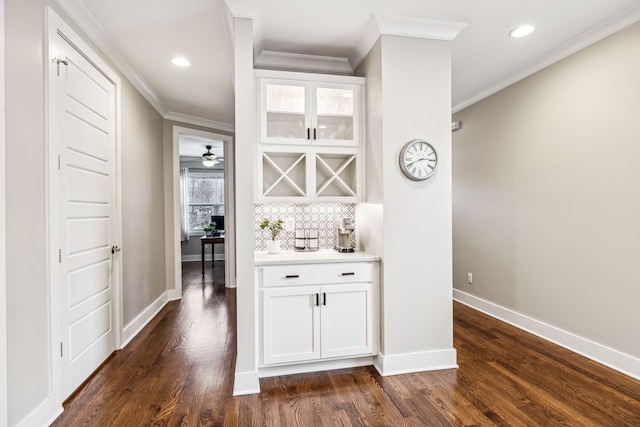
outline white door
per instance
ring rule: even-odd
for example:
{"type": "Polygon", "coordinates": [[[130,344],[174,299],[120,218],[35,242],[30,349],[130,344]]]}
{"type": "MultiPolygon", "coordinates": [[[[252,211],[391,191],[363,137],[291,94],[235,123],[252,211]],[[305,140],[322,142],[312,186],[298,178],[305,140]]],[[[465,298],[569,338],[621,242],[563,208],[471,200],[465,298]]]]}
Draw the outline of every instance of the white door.
{"type": "Polygon", "coordinates": [[[56,100],[52,119],[57,120],[57,131],[55,137],[59,158],[58,194],[50,195],[58,198],[60,254],[59,293],[62,297],[62,384],[63,398],[68,397],[116,348],[112,247],[114,241],[115,185],[116,114],[115,85],[63,38],[59,36],[58,77],[50,83],[55,85],[56,100]]]}
{"type": "Polygon", "coordinates": [[[373,324],[374,320],[373,311],[373,283],[354,283],[322,287],[321,324],[321,341],[322,357],[327,358],[371,354],[373,350],[373,324]]]}
{"type": "Polygon", "coordinates": [[[320,355],[319,294],[320,288],[316,286],[293,286],[281,288],[265,289],[263,295],[263,363],[270,364],[319,359],[320,355]]]}

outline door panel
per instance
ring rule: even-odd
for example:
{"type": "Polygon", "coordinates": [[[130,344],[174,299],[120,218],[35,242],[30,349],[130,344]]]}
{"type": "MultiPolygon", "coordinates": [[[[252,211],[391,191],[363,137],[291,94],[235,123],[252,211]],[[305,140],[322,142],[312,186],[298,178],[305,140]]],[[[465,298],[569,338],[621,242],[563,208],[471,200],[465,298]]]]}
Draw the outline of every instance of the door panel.
{"type": "Polygon", "coordinates": [[[57,148],[60,158],[58,194],[61,253],[60,283],[63,287],[63,344],[63,398],[67,397],[116,349],[114,325],[114,292],[112,282],[112,260],[111,247],[114,240],[116,120],[115,85],[61,37],[57,39],[68,65],[60,67],[60,76],[52,83],[57,85],[56,118],[58,125],[57,148]]]}
{"type": "Polygon", "coordinates": [[[321,288],[324,295],[321,315],[322,323],[322,357],[328,358],[364,354],[370,354],[373,350],[373,298],[372,283],[357,283],[351,284],[328,286],[321,288]]]}
{"type": "Polygon", "coordinates": [[[316,304],[319,287],[306,286],[302,287],[278,288],[263,290],[264,301],[263,306],[263,333],[264,347],[263,360],[265,364],[281,363],[316,359],[320,357],[320,337],[319,308],[316,304]]]}

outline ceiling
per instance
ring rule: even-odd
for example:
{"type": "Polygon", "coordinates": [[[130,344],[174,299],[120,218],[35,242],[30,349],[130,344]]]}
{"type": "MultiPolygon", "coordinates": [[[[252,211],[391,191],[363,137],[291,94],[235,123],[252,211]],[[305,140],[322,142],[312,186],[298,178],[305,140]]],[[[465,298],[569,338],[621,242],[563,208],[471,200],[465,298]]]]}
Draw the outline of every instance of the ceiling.
{"type": "Polygon", "coordinates": [[[203,155],[207,150],[206,146],[211,146],[211,152],[219,158],[224,159],[224,142],[198,136],[195,135],[179,134],[179,154],[180,158],[194,158],[201,161],[203,155]]]}
{"type": "Polygon", "coordinates": [[[268,51],[347,58],[346,66],[353,70],[357,67],[374,40],[370,36],[372,26],[387,33],[380,23],[389,18],[411,19],[418,26],[428,26],[430,19],[468,24],[453,42],[452,77],[452,93],[454,112],[631,24],[640,20],[640,0],[326,0],[322,1],[282,0],[132,0],[57,0],[58,4],[69,14],[165,118],[234,131],[233,53],[230,23],[233,16],[254,19],[254,56],[268,51]],[[507,35],[510,30],[525,23],[535,25],[537,30],[527,38],[513,39],[507,35]],[[188,58],[193,66],[180,69],[169,62],[176,54],[188,58]]]}

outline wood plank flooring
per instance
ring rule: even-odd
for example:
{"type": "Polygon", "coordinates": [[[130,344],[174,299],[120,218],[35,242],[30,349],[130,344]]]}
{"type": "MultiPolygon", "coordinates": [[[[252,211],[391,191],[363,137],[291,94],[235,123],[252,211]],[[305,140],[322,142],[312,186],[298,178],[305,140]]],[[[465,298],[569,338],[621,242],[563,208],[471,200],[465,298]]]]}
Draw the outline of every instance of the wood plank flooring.
{"type": "Polygon", "coordinates": [[[123,350],[115,354],[65,405],[65,412],[54,422],[55,426],[411,426],[640,426],[640,382],[632,379],[462,305],[454,302],[454,345],[458,352],[459,369],[383,377],[370,367],[261,379],[261,395],[231,397],[235,359],[235,291],[223,288],[223,268],[216,263],[215,278],[209,267],[205,279],[201,278],[200,263],[184,263],[184,297],[182,302],[172,302],[123,350]]]}

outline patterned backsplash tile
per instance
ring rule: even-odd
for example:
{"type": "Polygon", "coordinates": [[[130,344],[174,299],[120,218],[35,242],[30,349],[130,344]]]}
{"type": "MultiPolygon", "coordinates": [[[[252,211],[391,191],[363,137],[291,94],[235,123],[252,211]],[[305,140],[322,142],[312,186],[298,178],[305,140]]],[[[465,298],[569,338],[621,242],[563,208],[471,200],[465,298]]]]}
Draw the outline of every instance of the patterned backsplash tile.
{"type": "MultiPolygon", "coordinates": [[[[355,218],[355,204],[351,203],[263,203],[254,205],[255,251],[265,251],[270,234],[267,230],[260,230],[259,225],[265,217],[271,220],[294,218],[296,228],[319,228],[319,249],[330,249],[334,247],[335,243],[336,224],[339,219],[344,217],[355,218]]],[[[294,233],[282,231],[278,238],[282,250],[293,250],[294,240],[294,233]]]]}

